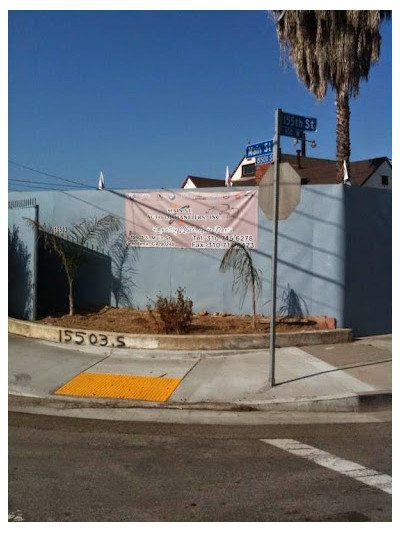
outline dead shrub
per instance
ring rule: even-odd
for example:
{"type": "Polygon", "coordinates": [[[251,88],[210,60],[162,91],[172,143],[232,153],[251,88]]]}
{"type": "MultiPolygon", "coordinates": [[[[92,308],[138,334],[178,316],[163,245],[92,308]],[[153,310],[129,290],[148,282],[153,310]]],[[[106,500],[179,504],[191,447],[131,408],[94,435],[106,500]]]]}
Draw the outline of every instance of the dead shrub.
{"type": "Polygon", "coordinates": [[[185,289],[180,287],[176,290],[175,297],[172,294],[167,297],[158,294],[156,302],[152,301],[154,305],[153,310],[150,304],[147,305],[147,309],[151,318],[156,325],[159,333],[170,333],[183,334],[189,332],[193,318],[193,310],[192,312],[193,303],[190,299],[185,297],[185,289]]]}

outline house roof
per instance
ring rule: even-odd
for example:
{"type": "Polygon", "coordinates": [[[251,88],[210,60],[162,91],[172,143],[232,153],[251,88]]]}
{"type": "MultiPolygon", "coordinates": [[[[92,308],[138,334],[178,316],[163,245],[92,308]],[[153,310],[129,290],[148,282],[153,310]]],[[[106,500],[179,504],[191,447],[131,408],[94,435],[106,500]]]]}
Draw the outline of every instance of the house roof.
{"type": "Polygon", "coordinates": [[[225,182],[224,180],[202,177],[190,176],[191,175],[187,176],[184,182],[181,186],[182,189],[186,185],[189,180],[194,184],[196,188],[214,187],[218,187],[225,186],[225,182]]]}
{"type": "MultiPolygon", "coordinates": [[[[336,162],[317,167],[305,168],[298,169],[296,165],[292,165],[296,170],[302,179],[302,184],[336,184],[336,162]]],[[[350,162],[351,182],[354,185],[363,185],[380,166],[386,161],[391,165],[390,160],[386,157],[379,157],[365,160],[350,162]]]]}
{"type": "Polygon", "coordinates": [[[299,158],[300,156],[300,162],[301,168],[305,169],[330,165],[333,163],[335,164],[335,160],[328,159],[316,158],[305,156],[301,156],[290,154],[281,154],[281,162],[287,162],[291,164],[294,168],[298,168],[299,158]]]}
{"type": "MultiPolygon", "coordinates": [[[[320,166],[333,163],[336,161],[328,159],[314,158],[305,156],[301,156],[301,161],[302,167],[306,168],[320,166]]],[[[298,164],[298,155],[288,154],[281,154],[281,162],[288,162],[294,166],[298,164]]],[[[243,156],[234,170],[231,175],[233,176],[239,167],[247,157],[243,156]]]]}
{"type": "MultiPolygon", "coordinates": [[[[336,162],[332,160],[306,157],[295,155],[281,154],[281,161],[290,163],[300,176],[303,184],[336,184],[336,162]]],[[[391,160],[387,157],[379,157],[370,159],[350,162],[351,174],[351,183],[354,185],[363,185],[380,166],[386,161],[391,167],[391,160]]],[[[221,187],[226,185],[224,180],[215,179],[203,177],[187,176],[181,187],[182,189],[190,179],[196,188],[213,187],[221,187]]],[[[245,178],[231,182],[235,186],[251,186],[258,185],[262,178],[268,170],[272,163],[256,167],[256,175],[251,177],[245,178]]],[[[244,157],[239,164],[243,161],[244,157]]]]}
{"type": "Polygon", "coordinates": [[[246,177],[239,179],[241,180],[236,180],[231,182],[233,187],[253,186],[258,185],[258,181],[257,183],[255,176],[250,176],[252,177],[246,177]]]}

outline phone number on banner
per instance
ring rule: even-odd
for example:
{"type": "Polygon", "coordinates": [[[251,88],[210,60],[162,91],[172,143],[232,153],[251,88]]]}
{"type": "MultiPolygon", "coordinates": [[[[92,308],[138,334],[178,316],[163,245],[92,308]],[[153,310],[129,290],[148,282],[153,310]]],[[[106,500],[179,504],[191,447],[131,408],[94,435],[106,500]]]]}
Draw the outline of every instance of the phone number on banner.
{"type": "Polygon", "coordinates": [[[232,241],[208,242],[198,241],[192,242],[191,247],[194,248],[200,248],[209,249],[213,248],[222,249],[227,249],[231,247],[234,242],[241,242],[239,243],[248,248],[255,249],[255,242],[236,240],[232,241]]]}

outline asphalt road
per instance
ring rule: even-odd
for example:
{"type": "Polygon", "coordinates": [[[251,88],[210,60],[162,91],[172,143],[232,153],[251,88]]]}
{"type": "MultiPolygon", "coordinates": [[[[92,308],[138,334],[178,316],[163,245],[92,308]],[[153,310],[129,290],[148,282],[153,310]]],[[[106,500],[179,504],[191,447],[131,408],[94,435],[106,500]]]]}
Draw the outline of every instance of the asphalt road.
{"type": "Polygon", "coordinates": [[[233,426],[133,423],[64,418],[9,412],[9,521],[156,522],[220,522],[391,521],[391,494],[350,476],[352,472],[363,472],[364,479],[391,476],[391,423],[233,426]],[[307,457],[301,457],[278,446],[287,442],[276,439],[294,439],[300,452],[308,453],[308,445],[317,448],[307,457]],[[313,458],[326,455],[328,451],[328,467],[316,463],[313,458]],[[336,471],[329,466],[345,465],[346,473],[336,471]],[[339,459],[358,463],[355,467],[339,459]]]}

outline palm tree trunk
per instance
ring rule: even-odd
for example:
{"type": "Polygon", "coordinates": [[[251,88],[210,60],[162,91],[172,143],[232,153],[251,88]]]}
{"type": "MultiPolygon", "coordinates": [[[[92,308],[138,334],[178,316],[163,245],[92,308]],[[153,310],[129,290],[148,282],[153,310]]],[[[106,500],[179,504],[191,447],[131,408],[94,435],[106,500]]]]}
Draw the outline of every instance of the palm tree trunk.
{"type": "Polygon", "coordinates": [[[73,288],[73,280],[69,278],[68,280],[69,290],[69,314],[70,316],[74,315],[74,307],[73,288]]]}
{"type": "Polygon", "coordinates": [[[349,97],[348,93],[342,94],[337,93],[335,102],[336,110],[336,139],[337,143],[336,164],[336,180],[339,184],[343,182],[344,174],[343,162],[346,161],[349,178],[350,178],[350,168],[349,164],[350,154],[350,116],[349,97]]]}

